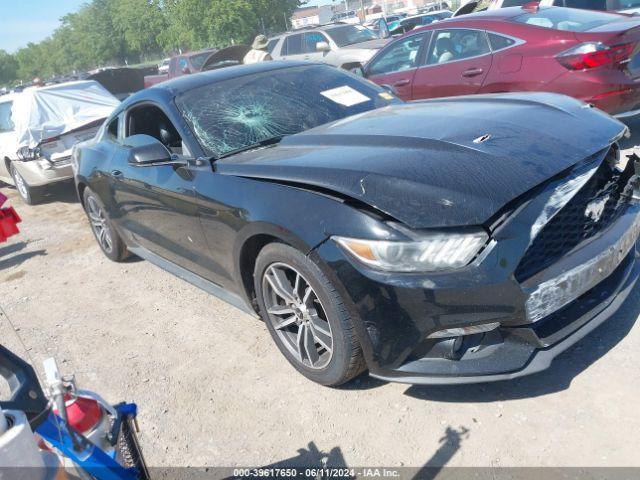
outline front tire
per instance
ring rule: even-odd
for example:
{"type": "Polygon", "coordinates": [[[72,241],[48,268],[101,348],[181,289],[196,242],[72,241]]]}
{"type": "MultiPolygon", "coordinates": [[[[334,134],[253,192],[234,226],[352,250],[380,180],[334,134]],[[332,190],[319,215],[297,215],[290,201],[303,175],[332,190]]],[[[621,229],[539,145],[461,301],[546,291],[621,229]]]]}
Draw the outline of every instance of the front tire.
{"type": "Polygon", "coordinates": [[[83,193],[83,205],[88,218],[95,238],[104,254],[111,260],[115,262],[121,262],[129,257],[129,253],[124,243],[113,226],[111,221],[107,214],[106,209],[96,194],[87,187],[83,193]]]}
{"type": "Polygon", "coordinates": [[[338,386],[351,380],[365,369],[361,348],[356,338],[350,317],[342,299],[334,286],[317,265],[296,249],[282,243],[272,243],[263,248],[258,256],[254,273],[254,284],[260,311],[271,335],[279,349],[291,364],[308,379],[325,386],[338,386]]]}
{"type": "Polygon", "coordinates": [[[39,191],[33,187],[29,186],[26,181],[19,172],[12,161],[9,166],[10,172],[14,182],[15,187],[24,203],[30,205],[34,205],[38,203],[40,199],[39,191]]]}

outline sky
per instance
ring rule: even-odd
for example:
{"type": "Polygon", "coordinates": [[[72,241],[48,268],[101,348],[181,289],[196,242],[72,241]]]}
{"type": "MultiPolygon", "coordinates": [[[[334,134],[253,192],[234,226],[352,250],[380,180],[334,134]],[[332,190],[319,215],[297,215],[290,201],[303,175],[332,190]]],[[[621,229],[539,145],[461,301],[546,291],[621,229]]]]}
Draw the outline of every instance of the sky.
{"type": "Polygon", "coordinates": [[[86,0],[0,0],[0,9],[2,13],[0,17],[0,48],[9,52],[13,52],[31,42],[37,42],[52,34],[59,25],[59,19],[68,13],[76,11],[86,0]]]}

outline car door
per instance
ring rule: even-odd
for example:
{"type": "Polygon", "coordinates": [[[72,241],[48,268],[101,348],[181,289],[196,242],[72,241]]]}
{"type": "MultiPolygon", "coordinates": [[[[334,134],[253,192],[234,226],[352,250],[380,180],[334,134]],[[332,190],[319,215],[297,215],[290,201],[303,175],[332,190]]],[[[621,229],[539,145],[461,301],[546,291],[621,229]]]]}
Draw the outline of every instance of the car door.
{"type": "Polygon", "coordinates": [[[193,162],[183,166],[166,165],[139,166],[131,162],[131,150],[127,145],[127,138],[133,135],[149,135],[159,140],[179,159],[191,159],[191,148],[181,139],[186,138],[176,126],[181,123],[172,120],[172,114],[156,104],[146,102],[131,106],[123,115],[123,124],[120,128],[120,147],[116,151],[109,167],[113,209],[112,216],[120,227],[127,231],[135,243],[171,262],[207,278],[207,246],[198,216],[194,185],[196,176],[203,171],[193,162]]]}
{"type": "Polygon", "coordinates": [[[413,99],[420,99],[474,94],[479,92],[491,67],[492,59],[491,51],[485,31],[476,29],[451,28],[435,30],[424,60],[424,64],[417,69],[413,82],[413,99]]]}
{"type": "Polygon", "coordinates": [[[288,60],[304,60],[305,58],[304,46],[303,42],[304,34],[300,33],[287,36],[284,41],[281,52],[283,59],[288,60]]]}
{"type": "Polygon", "coordinates": [[[412,86],[422,50],[428,43],[428,39],[431,33],[423,31],[395,41],[387,46],[373,58],[366,68],[364,73],[367,78],[380,85],[392,87],[396,92],[397,96],[404,100],[412,100],[413,96],[412,86]]]}

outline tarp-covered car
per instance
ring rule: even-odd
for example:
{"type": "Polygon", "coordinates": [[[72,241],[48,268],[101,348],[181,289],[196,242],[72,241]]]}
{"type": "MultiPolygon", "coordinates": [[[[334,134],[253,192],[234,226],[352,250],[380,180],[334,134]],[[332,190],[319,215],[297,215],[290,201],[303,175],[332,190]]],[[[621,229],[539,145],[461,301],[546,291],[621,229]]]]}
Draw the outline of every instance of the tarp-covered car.
{"type": "Polygon", "coordinates": [[[121,103],[100,84],[94,81],[79,81],[39,88],[30,88],[20,93],[4,96],[0,102],[0,181],[15,185],[22,199],[29,204],[37,203],[39,188],[52,183],[71,178],[73,173],[70,161],[72,147],[78,142],[92,138],[104,120],[121,103]]]}

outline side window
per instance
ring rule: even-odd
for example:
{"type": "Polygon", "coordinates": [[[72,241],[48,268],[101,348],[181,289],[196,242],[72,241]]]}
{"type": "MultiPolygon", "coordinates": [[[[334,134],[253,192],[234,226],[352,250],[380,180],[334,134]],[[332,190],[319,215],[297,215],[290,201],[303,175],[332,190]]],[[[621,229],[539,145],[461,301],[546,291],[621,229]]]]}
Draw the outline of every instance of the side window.
{"type": "Polygon", "coordinates": [[[478,56],[490,53],[490,48],[484,31],[467,29],[451,29],[449,30],[440,30],[436,33],[434,41],[432,42],[428,56],[427,63],[431,65],[436,64],[441,64],[478,56]]]}
{"type": "Polygon", "coordinates": [[[305,50],[306,53],[312,53],[317,52],[316,45],[320,42],[327,42],[326,37],[322,34],[318,32],[310,32],[304,34],[304,38],[305,50]]]}
{"type": "Polygon", "coordinates": [[[421,25],[428,25],[432,23],[436,20],[436,17],[432,16],[425,16],[421,18],[421,25]]]}
{"type": "Polygon", "coordinates": [[[117,141],[118,139],[119,117],[116,117],[111,121],[107,127],[106,132],[107,136],[110,140],[117,141]]]}
{"type": "Polygon", "coordinates": [[[421,18],[411,18],[413,19],[409,19],[402,22],[401,23],[403,30],[405,33],[410,31],[421,24],[421,18]]]}
{"type": "Polygon", "coordinates": [[[174,125],[160,108],[152,105],[145,105],[143,106],[133,107],[127,114],[126,128],[125,137],[139,134],[143,134],[151,136],[155,138],[165,145],[170,152],[180,155],[189,155],[180,135],[174,125]]]}
{"type": "Polygon", "coordinates": [[[12,106],[13,102],[6,102],[4,103],[0,103],[0,133],[10,132],[14,130],[14,124],[12,120],[12,106]]]}
{"type": "Polygon", "coordinates": [[[303,53],[303,47],[302,42],[303,36],[301,33],[296,35],[292,35],[287,37],[285,41],[285,45],[286,55],[295,55],[303,53]]]}
{"type": "Polygon", "coordinates": [[[180,73],[184,73],[185,71],[186,68],[187,70],[189,66],[187,60],[184,58],[180,58],[178,62],[179,71],[180,73]]]}
{"type": "Polygon", "coordinates": [[[374,61],[367,71],[368,75],[378,75],[404,71],[416,67],[418,63],[418,53],[425,37],[425,33],[421,33],[407,37],[394,43],[374,61]]]}
{"type": "Polygon", "coordinates": [[[507,37],[497,34],[488,32],[489,41],[491,46],[492,51],[496,51],[511,47],[511,46],[515,45],[516,41],[512,38],[507,37]]]}
{"type": "Polygon", "coordinates": [[[270,54],[272,55],[279,40],[279,39],[273,39],[269,41],[267,45],[267,49],[270,54]]]}

